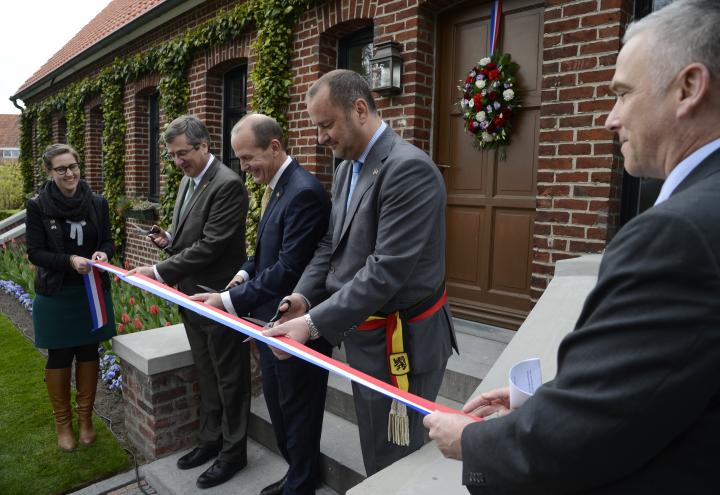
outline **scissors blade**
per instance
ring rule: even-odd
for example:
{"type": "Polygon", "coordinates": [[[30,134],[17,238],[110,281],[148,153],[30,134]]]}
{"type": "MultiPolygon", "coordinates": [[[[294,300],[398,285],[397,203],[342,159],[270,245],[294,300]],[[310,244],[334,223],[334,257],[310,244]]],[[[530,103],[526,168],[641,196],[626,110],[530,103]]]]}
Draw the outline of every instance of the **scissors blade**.
{"type": "Polygon", "coordinates": [[[151,233],[151,229],[144,229],[136,225],[134,225],[134,227],[138,234],[142,236],[147,236],[151,233]]]}
{"type": "Polygon", "coordinates": [[[209,293],[217,293],[221,291],[216,290],[204,285],[200,284],[196,284],[197,287],[209,293]]]}

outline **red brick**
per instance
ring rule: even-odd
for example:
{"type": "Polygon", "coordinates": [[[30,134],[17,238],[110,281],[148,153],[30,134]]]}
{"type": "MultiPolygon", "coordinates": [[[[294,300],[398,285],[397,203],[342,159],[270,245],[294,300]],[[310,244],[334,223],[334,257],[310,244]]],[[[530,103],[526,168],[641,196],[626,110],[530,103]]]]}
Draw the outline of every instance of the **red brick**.
{"type": "Polygon", "coordinates": [[[588,172],[557,172],[555,175],[555,183],[583,183],[588,181],[588,172]]]}
{"type": "Polygon", "coordinates": [[[573,165],[573,160],[570,158],[540,158],[538,161],[538,169],[558,170],[571,169],[573,165]]]}
{"type": "MultiPolygon", "coordinates": [[[[553,206],[558,209],[580,210],[583,211],[587,210],[588,204],[589,204],[587,200],[577,199],[571,198],[573,199],[554,199],[553,206]]],[[[577,215],[573,212],[573,218],[577,215]]]]}
{"type": "Polygon", "coordinates": [[[597,26],[608,24],[619,23],[622,18],[622,14],[617,11],[613,12],[611,11],[583,17],[582,20],[582,27],[597,26]]]}
{"type": "Polygon", "coordinates": [[[571,252],[584,253],[599,253],[603,251],[605,247],[605,242],[577,241],[569,241],[569,249],[571,252]]]}
{"type": "Polygon", "coordinates": [[[586,42],[596,40],[598,33],[597,29],[593,28],[591,29],[586,29],[578,31],[566,33],[562,34],[563,40],[563,44],[568,44],[580,42],[586,42]]]}
{"type": "Polygon", "coordinates": [[[545,23],[544,27],[546,34],[555,33],[577,29],[579,26],[579,19],[576,18],[572,19],[567,19],[559,21],[545,23]]]}
{"type": "Polygon", "coordinates": [[[584,112],[607,111],[611,110],[615,104],[615,99],[607,99],[603,100],[599,99],[595,99],[595,100],[579,102],[578,105],[578,112],[584,112]]]}
{"type": "Polygon", "coordinates": [[[610,168],[612,165],[612,158],[596,157],[577,157],[575,164],[577,168],[610,168]]]}
{"type": "Polygon", "coordinates": [[[570,186],[538,186],[537,191],[537,196],[547,196],[551,197],[564,196],[568,196],[570,193],[570,186]]]}
{"type": "Polygon", "coordinates": [[[595,88],[590,86],[583,86],[581,87],[563,89],[559,91],[559,99],[565,101],[570,100],[583,99],[590,98],[594,96],[595,88]]]}
{"type": "Polygon", "coordinates": [[[597,2],[594,0],[581,3],[573,4],[563,7],[562,11],[563,17],[567,17],[584,14],[591,12],[595,12],[597,9],[597,2]]]}
{"type": "Polygon", "coordinates": [[[552,225],[552,231],[553,235],[562,237],[566,237],[585,238],[585,228],[581,227],[561,225],[552,225]]]}
{"type": "Polygon", "coordinates": [[[550,131],[541,131],[540,136],[541,142],[565,142],[573,140],[573,131],[565,130],[562,131],[558,130],[554,130],[550,131]]]}
{"type": "MultiPolygon", "coordinates": [[[[579,213],[573,212],[571,224],[577,224],[589,226],[598,225],[604,223],[603,218],[600,214],[594,213],[579,213]]],[[[585,202],[586,206],[589,203],[585,202]]]]}
{"type": "Polygon", "coordinates": [[[579,58],[577,59],[564,61],[560,63],[560,72],[568,72],[585,70],[595,68],[597,65],[597,59],[594,57],[589,57],[587,58],[579,58]]]}
{"type": "Polygon", "coordinates": [[[585,44],[580,47],[580,54],[590,54],[606,52],[619,52],[620,48],[620,39],[615,39],[613,40],[603,41],[592,43],[585,44]]]}
{"type": "Polygon", "coordinates": [[[599,129],[584,130],[577,130],[577,139],[580,141],[609,141],[613,139],[614,133],[610,132],[605,129],[599,129]]]}
{"type": "Polygon", "coordinates": [[[590,115],[578,115],[580,116],[563,117],[559,119],[559,128],[573,127],[573,128],[589,126],[593,124],[593,117],[590,115]]]}
{"type": "Polygon", "coordinates": [[[578,53],[578,45],[571,45],[557,48],[545,49],[543,53],[543,60],[547,61],[572,57],[576,56],[578,53]]]}
{"type": "Polygon", "coordinates": [[[562,144],[558,146],[558,155],[587,155],[591,153],[591,145],[586,143],[573,143],[571,144],[562,144]]]}
{"type": "Polygon", "coordinates": [[[557,115],[570,114],[574,113],[575,109],[573,103],[553,103],[549,104],[543,104],[541,107],[541,116],[553,115],[557,115]]]}
{"type": "Polygon", "coordinates": [[[598,70],[589,72],[583,72],[578,74],[578,81],[581,83],[586,83],[607,82],[611,81],[615,72],[614,69],[606,69],[602,70],[598,70]]]}

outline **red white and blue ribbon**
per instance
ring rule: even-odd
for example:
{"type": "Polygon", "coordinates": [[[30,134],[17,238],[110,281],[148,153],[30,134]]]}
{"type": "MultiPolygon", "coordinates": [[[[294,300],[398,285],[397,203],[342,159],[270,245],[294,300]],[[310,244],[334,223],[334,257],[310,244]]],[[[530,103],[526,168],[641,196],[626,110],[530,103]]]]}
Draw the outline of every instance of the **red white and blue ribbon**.
{"type": "MultiPolygon", "coordinates": [[[[316,351],[287,337],[267,337],[262,334],[263,328],[253,323],[201,302],[192,300],[186,295],[162,283],[140,274],[127,275],[127,271],[109,263],[93,261],[94,266],[117,276],[123,281],[185,308],[278,349],[370,388],[375,391],[405,404],[423,415],[438,411],[459,414],[463,413],[442,404],[436,403],[397,388],[316,351]]],[[[481,420],[478,417],[467,416],[475,420],[481,420]]]]}
{"type": "Polygon", "coordinates": [[[490,9],[489,37],[490,45],[489,55],[491,55],[495,52],[500,36],[500,27],[502,11],[502,0],[491,0],[490,9]]]}
{"type": "Polygon", "coordinates": [[[92,322],[92,331],[96,330],[104,326],[108,323],[107,313],[104,299],[99,271],[93,267],[88,273],[83,275],[84,282],[89,304],[92,322]]]}

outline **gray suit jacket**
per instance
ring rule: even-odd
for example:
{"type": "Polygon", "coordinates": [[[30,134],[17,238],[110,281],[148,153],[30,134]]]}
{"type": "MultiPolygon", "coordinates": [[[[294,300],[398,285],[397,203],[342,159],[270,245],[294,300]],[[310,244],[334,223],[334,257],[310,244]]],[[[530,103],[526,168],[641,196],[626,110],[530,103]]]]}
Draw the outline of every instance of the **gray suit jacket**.
{"type": "Polygon", "coordinates": [[[215,158],[201,180],[182,216],[179,212],[190,178],[186,176],[182,178],[175,206],[172,227],[173,238],[167,250],[172,256],[158,264],[156,269],[166,284],[178,286],[179,290],[187,294],[199,292],[198,283],[218,289],[223,288],[237,272],[246,259],[244,232],[248,203],[248,196],[241,177],[215,158]]]}
{"type": "Polygon", "coordinates": [[[688,494],[719,493],[717,471],[720,460],[720,150],[705,160],[681,183],[668,200],[646,211],[624,226],[608,246],[601,265],[596,288],[589,294],[574,331],[565,338],[559,349],[557,378],[541,387],[521,409],[501,418],[469,425],[462,433],[463,482],[472,494],[590,494],[635,495],[677,493],[688,494]]]}
{"type": "MultiPolygon", "coordinates": [[[[362,355],[348,356],[350,365],[375,376],[382,376],[387,373],[384,329],[359,332],[354,328],[374,313],[388,313],[409,308],[431,297],[444,282],[445,268],[445,216],[446,194],[443,180],[437,168],[425,153],[403,140],[388,127],[370,151],[361,170],[347,214],[345,208],[353,162],[342,161],[335,174],[332,193],[333,204],[329,228],[295,289],[309,299],[313,305],[310,314],[321,334],[333,344],[349,339],[364,350],[362,355]]],[[[430,318],[412,325],[406,333],[406,349],[411,357],[411,375],[440,369],[452,352],[454,337],[449,310],[446,306],[430,318]]]]}

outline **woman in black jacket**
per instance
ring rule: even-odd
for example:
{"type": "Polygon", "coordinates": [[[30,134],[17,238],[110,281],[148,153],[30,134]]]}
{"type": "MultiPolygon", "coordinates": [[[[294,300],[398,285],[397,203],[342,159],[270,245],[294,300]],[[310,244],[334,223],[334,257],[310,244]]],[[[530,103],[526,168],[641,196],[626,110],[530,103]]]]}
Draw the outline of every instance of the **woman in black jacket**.
{"type": "Polygon", "coordinates": [[[33,308],[33,318],[36,347],[48,349],[45,379],[54,414],[59,448],[70,452],[78,445],[73,432],[70,399],[71,365],[75,359],[76,397],[80,444],[91,444],[96,436],[92,423],[92,411],[95,398],[99,366],[98,343],[115,336],[115,324],[108,276],[105,272],[101,276],[108,323],[93,331],[89,304],[82,275],[90,272],[89,260],[107,261],[114,251],[111,235],[108,203],[104,198],[94,195],[85,181],[80,179],[79,156],[73,148],[64,144],[55,144],[48,147],[42,155],[44,164],[51,179],[42,186],[38,194],[27,203],[26,236],[28,259],[37,267],[33,308]]]}

